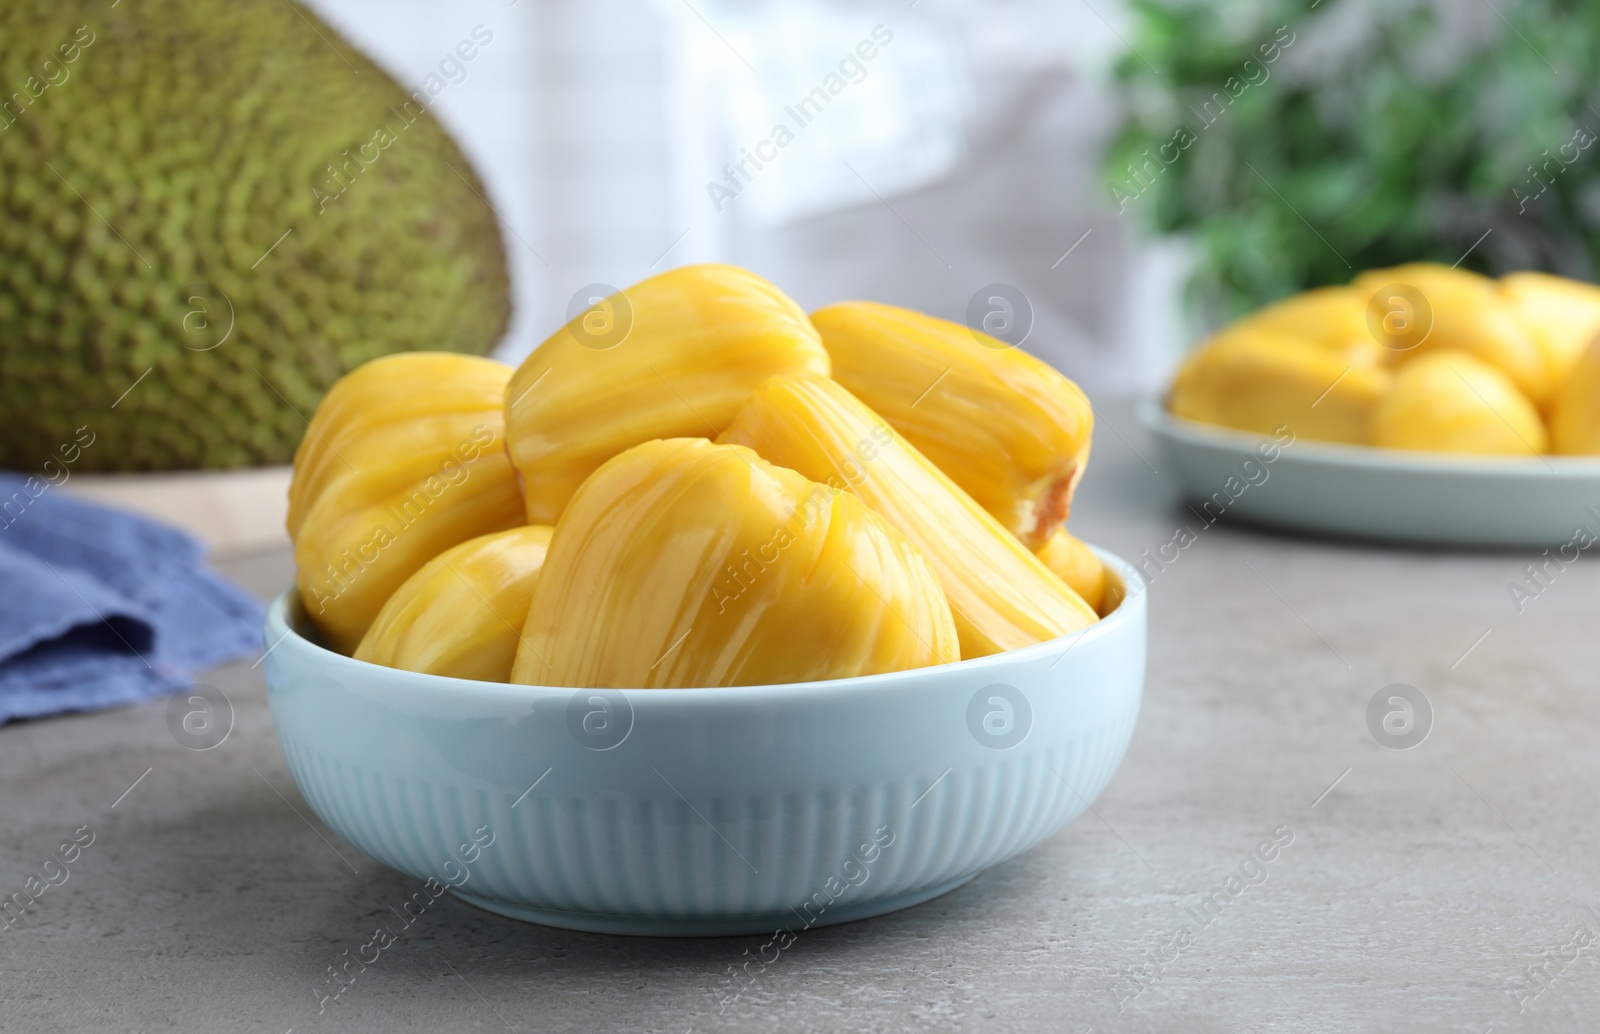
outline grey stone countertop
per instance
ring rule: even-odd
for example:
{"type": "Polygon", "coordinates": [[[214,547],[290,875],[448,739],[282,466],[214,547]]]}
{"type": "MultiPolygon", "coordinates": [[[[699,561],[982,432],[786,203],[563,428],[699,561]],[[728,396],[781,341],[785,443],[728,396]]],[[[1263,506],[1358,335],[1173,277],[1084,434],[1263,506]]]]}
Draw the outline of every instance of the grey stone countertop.
{"type": "MultiPolygon", "coordinates": [[[[1600,832],[1600,560],[1585,554],[1518,611],[1509,593],[1535,551],[1434,551],[1296,537],[1222,521],[1203,529],[1155,468],[1162,462],[1126,406],[1106,405],[1072,526],[1081,536],[1135,560],[1188,526],[1196,539],[1152,579],[1148,693],[1125,763],[1092,810],[1042,845],[935,901],[882,918],[807,932],[728,1009],[718,1011],[733,965],[763,938],[660,940],[582,934],[518,923],[445,898],[322,1016],[312,988],[417,882],[366,857],[318,822],[296,790],[273,737],[260,667],[247,660],[201,676],[229,696],[237,714],[230,738],[212,751],[186,750],[167,731],[165,702],[0,727],[0,894],[18,890],[62,841],[87,825],[95,837],[61,883],[0,937],[0,1031],[662,1031],[1350,1031],[1594,1031],[1600,999],[1600,832]],[[1396,682],[1416,687],[1432,707],[1432,731],[1418,747],[1395,750],[1368,728],[1368,702],[1396,682]],[[1270,862],[1252,860],[1263,840],[1277,837],[1270,862]]],[[[218,559],[219,568],[266,597],[291,579],[288,552],[218,559]]]]}

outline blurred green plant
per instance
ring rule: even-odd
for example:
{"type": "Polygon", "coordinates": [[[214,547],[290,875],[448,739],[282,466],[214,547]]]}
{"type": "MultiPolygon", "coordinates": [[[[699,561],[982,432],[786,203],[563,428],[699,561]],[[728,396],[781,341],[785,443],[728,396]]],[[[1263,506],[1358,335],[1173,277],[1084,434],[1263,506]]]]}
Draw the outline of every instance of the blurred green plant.
{"type": "Polygon", "coordinates": [[[1591,280],[1600,260],[1600,165],[1589,148],[1600,135],[1600,4],[1574,0],[1495,0],[1494,6],[1419,0],[1270,0],[1225,4],[1171,0],[1131,0],[1137,28],[1115,74],[1126,105],[1125,121],[1105,154],[1104,173],[1115,206],[1162,232],[1189,235],[1198,247],[1190,298],[1202,323],[1213,323],[1301,289],[1345,282],[1362,269],[1429,259],[1491,273],[1531,267],[1591,280]]]}

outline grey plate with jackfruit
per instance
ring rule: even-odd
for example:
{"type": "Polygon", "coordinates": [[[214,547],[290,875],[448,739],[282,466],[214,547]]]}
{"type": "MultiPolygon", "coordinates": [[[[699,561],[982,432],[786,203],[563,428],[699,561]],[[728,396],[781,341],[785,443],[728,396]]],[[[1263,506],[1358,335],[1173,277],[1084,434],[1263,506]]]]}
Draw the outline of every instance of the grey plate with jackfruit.
{"type": "Polygon", "coordinates": [[[1139,419],[1160,443],[1163,473],[1176,481],[1206,520],[1221,516],[1280,527],[1339,536],[1451,546],[1545,547],[1573,544],[1580,548],[1600,539],[1600,458],[1547,456],[1525,459],[1459,456],[1339,444],[1243,432],[1189,421],[1167,413],[1157,399],[1143,402],[1139,419]]]}

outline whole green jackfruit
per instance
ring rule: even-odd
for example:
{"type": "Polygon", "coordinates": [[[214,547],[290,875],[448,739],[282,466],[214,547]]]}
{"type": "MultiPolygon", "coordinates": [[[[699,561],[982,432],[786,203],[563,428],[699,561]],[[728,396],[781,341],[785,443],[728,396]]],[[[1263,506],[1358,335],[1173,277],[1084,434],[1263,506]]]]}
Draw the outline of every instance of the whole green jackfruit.
{"type": "MultiPolygon", "coordinates": [[[[294,0],[8,0],[0,6],[0,413],[0,466],[36,471],[83,428],[95,436],[72,463],[75,470],[147,470],[287,463],[321,394],[343,374],[379,354],[423,349],[483,353],[500,337],[510,317],[508,275],[497,220],[464,156],[427,109],[448,83],[433,75],[411,94],[294,0]]],[[[492,28],[463,29],[462,57],[493,44],[492,28]]]]}

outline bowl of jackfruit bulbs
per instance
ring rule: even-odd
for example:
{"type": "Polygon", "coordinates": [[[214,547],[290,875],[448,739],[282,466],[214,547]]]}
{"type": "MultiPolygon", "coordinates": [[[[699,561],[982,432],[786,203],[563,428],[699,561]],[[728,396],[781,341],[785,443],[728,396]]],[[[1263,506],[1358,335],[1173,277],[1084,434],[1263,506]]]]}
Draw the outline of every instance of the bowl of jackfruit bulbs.
{"type": "Polygon", "coordinates": [[[1163,403],[1147,404],[1144,420],[1160,441],[1169,466],[1205,522],[1230,517],[1319,533],[1444,545],[1557,546],[1600,535],[1600,287],[1543,273],[1517,272],[1496,279],[1436,264],[1416,263],[1360,273],[1349,285],[1314,289],[1268,306],[1218,331],[1185,358],[1163,403]]]}
{"type": "Polygon", "coordinates": [[[1138,574],[1125,562],[1068,535],[1063,524],[1089,456],[1093,411],[1075,384],[1039,360],[969,328],[885,305],[849,301],[808,314],[763,278],[731,266],[695,265],[666,272],[592,304],[513,368],[486,359],[442,353],[399,354],[367,362],[333,385],[315,412],[296,458],[288,519],[298,579],[268,612],[266,674],[276,733],[297,785],[325,822],[376,859],[499,914],[588,931],[673,935],[791,931],[883,913],[937,896],[1053,834],[1088,807],[1120,763],[1139,711],[1145,659],[1145,603],[1138,574]]]}

